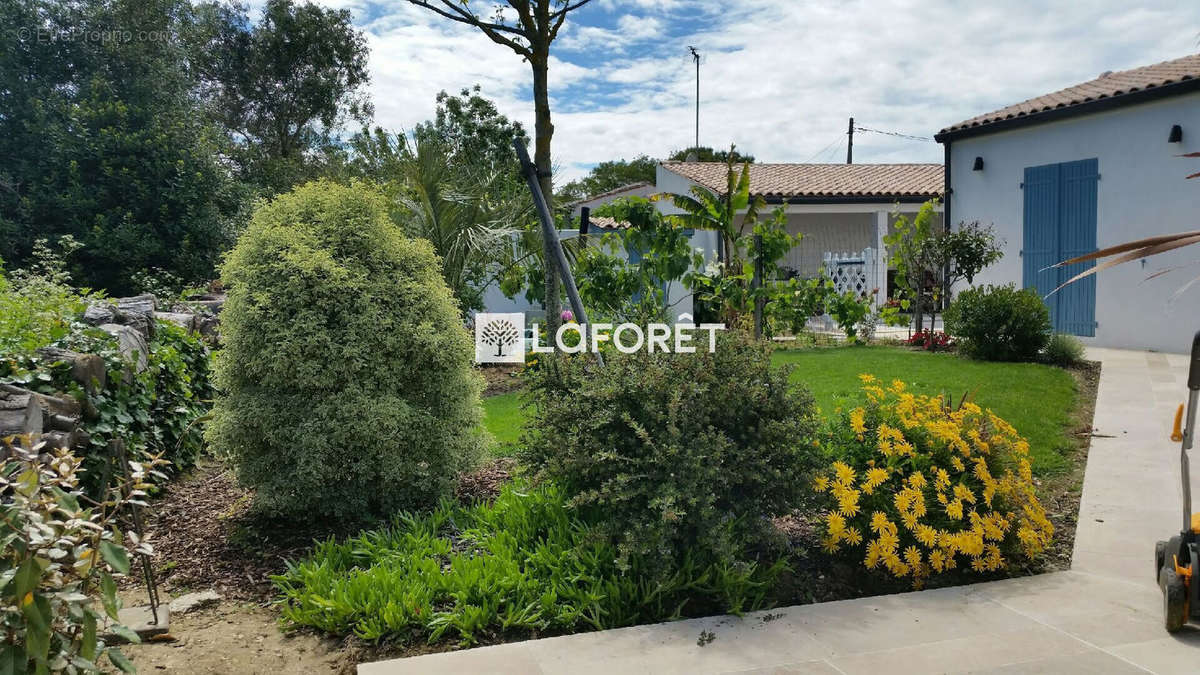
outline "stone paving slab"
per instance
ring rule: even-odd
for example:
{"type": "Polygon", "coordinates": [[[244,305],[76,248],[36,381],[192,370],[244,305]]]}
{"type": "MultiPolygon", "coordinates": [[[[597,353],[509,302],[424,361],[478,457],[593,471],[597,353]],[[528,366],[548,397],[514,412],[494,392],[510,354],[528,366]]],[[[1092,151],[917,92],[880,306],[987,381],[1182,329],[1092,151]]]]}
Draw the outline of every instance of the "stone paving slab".
{"type": "Polygon", "coordinates": [[[935,590],[783,608],[736,617],[722,616],[536,640],[359,665],[359,675],[495,673],[635,675],[641,673],[685,673],[801,675],[903,673],[1200,673],[1200,630],[1187,629],[1172,637],[1162,628],[1161,597],[1153,578],[1153,543],[1179,528],[1182,515],[1177,445],[1167,439],[1174,409],[1185,397],[1187,356],[1091,348],[1089,357],[1103,362],[1092,446],[1086,471],[1071,571],[935,590]],[[705,630],[717,637],[703,647],[697,640],[705,630]]]}

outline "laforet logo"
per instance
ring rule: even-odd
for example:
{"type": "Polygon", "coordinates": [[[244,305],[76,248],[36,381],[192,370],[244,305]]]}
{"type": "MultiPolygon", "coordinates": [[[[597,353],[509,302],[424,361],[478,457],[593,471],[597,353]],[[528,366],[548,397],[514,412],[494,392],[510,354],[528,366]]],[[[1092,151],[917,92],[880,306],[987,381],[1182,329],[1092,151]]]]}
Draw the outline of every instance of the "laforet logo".
{"type": "Polygon", "coordinates": [[[615,324],[602,322],[590,324],[575,322],[571,313],[564,312],[563,323],[553,336],[543,336],[535,323],[527,336],[524,313],[478,313],[475,317],[476,363],[524,363],[527,351],[536,354],[558,351],[567,354],[599,351],[604,345],[623,353],[632,353],[636,351],[690,353],[706,347],[709,352],[716,351],[716,332],[725,329],[723,324],[704,323],[694,324],[690,315],[683,313],[675,324],[651,323],[644,327],[630,323],[615,324]]]}

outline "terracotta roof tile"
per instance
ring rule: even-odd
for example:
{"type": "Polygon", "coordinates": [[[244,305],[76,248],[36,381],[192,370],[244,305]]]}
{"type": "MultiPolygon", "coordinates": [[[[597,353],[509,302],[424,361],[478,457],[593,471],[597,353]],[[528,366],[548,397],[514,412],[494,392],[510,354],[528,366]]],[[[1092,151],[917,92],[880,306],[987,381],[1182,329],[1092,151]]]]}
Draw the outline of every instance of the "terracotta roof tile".
{"type": "Polygon", "coordinates": [[[624,221],[618,221],[614,218],[602,216],[589,216],[589,223],[592,228],[615,229],[627,229],[631,227],[631,223],[624,221]]]}
{"type": "Polygon", "coordinates": [[[1123,71],[1107,73],[1093,80],[1021,102],[986,114],[980,115],[943,129],[941,134],[984,126],[1005,120],[1029,116],[1057,109],[1067,108],[1097,100],[1119,96],[1200,78],[1200,53],[1178,59],[1123,71]]]}
{"type": "MultiPolygon", "coordinates": [[[[767,198],[869,197],[874,198],[933,197],[942,194],[944,183],[943,167],[939,164],[776,164],[750,163],[750,193],[767,198]]],[[[727,187],[727,168],[724,162],[663,162],[662,167],[722,194],[727,187]]]]}

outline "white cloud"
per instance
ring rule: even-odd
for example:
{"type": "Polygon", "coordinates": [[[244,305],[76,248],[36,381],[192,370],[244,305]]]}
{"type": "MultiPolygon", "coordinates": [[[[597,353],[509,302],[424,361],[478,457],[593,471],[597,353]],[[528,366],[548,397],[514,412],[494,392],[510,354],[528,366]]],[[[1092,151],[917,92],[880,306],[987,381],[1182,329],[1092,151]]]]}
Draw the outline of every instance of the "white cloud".
{"type": "MultiPolygon", "coordinates": [[[[926,136],[962,119],[1095,77],[1101,72],[1144,65],[1197,51],[1200,4],[1153,0],[1131,7],[1122,0],[1014,0],[1004,3],[966,3],[956,0],[667,0],[595,0],[614,29],[567,23],[551,66],[556,162],[568,180],[598,161],[647,154],[655,157],[692,144],[695,71],[685,47],[695,44],[705,56],[701,71],[701,143],[721,147],[733,143],[764,161],[807,161],[815,155],[843,159],[846,118],[853,115],[861,126],[926,136]],[[695,25],[694,30],[668,38],[668,27],[695,25]],[[602,62],[590,69],[575,64],[602,62]]],[[[474,28],[453,23],[399,1],[369,24],[373,85],[378,124],[403,129],[433,115],[435,93],[480,83],[504,113],[532,127],[529,66],[507,48],[493,43],[474,28]]],[[[941,146],[866,133],[855,136],[856,161],[941,161],[941,146]]],[[[359,12],[356,0],[339,0],[359,12]]]]}

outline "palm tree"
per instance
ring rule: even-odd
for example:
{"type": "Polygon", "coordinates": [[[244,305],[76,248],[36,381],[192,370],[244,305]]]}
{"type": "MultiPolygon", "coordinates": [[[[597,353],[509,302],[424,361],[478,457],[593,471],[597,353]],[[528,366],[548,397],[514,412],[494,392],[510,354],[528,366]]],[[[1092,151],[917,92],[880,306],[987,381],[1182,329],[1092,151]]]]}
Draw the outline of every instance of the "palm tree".
{"type": "Polygon", "coordinates": [[[724,267],[730,268],[739,251],[738,244],[748,227],[752,230],[760,209],[765,208],[766,202],[759,196],[750,197],[750,166],[748,162],[743,165],[739,174],[735,169],[735,162],[738,156],[732,145],[726,159],[727,185],[725,192],[719,195],[700,185],[691,186],[690,195],[683,195],[664,193],[653,195],[652,200],[667,200],[685,213],[666,216],[666,220],[679,227],[715,231],[721,236],[718,257],[724,267]],[[747,209],[740,226],[734,224],[741,209],[747,209]]]}
{"type": "Polygon", "coordinates": [[[490,262],[499,258],[498,252],[532,215],[532,206],[522,193],[501,189],[506,177],[499,171],[456,166],[440,142],[418,138],[404,144],[397,170],[397,219],[408,235],[429,240],[442,262],[444,278],[465,310],[482,308],[482,294],[490,262]]]}

